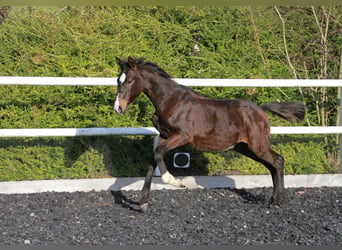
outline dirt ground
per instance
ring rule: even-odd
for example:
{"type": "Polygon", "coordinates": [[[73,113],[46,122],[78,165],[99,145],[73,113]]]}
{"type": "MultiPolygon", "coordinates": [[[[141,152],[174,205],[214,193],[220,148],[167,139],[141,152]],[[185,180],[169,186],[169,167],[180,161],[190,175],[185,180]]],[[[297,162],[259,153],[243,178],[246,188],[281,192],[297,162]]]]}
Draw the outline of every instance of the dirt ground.
{"type": "Polygon", "coordinates": [[[36,194],[0,195],[0,244],[5,245],[145,245],[149,244],[158,245],[222,245],[226,244],[243,245],[264,245],[268,244],[283,245],[342,245],[342,188],[323,188],[313,188],[287,189],[287,201],[283,208],[269,208],[267,204],[272,192],[272,188],[245,189],[228,189],[158,190],[152,191],[149,210],[144,213],[139,212],[138,202],[140,197],[140,192],[133,191],[57,193],[53,192],[36,194]]]}

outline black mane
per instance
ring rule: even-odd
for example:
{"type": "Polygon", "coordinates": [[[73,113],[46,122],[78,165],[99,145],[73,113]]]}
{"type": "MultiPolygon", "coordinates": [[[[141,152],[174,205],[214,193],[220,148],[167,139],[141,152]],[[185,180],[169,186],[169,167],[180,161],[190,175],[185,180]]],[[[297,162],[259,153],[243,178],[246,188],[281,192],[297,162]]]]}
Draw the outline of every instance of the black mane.
{"type": "MultiPolygon", "coordinates": [[[[145,58],[133,58],[135,64],[151,72],[156,73],[160,75],[165,78],[169,79],[172,77],[167,73],[161,68],[156,64],[151,62],[145,62],[145,58]]],[[[126,61],[126,65],[128,64],[126,61]]]]}

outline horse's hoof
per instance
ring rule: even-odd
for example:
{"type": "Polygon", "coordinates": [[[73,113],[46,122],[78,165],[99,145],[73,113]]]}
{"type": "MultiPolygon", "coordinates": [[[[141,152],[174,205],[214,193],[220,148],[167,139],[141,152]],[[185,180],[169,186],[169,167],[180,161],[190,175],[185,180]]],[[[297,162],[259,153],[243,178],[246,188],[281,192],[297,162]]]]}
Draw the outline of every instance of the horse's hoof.
{"type": "Polygon", "coordinates": [[[268,206],[270,208],[281,208],[281,205],[275,203],[271,203],[271,201],[268,206]]]}
{"type": "Polygon", "coordinates": [[[174,179],[174,182],[172,183],[168,183],[170,184],[180,188],[185,188],[186,187],[182,180],[180,179],[174,179]]]}
{"type": "Polygon", "coordinates": [[[269,207],[272,208],[281,208],[283,203],[285,199],[286,198],[282,195],[278,196],[273,196],[270,201],[269,203],[269,207]]]}
{"type": "Polygon", "coordinates": [[[181,180],[179,187],[184,188],[186,188],[186,186],[181,180]]]}
{"type": "Polygon", "coordinates": [[[182,180],[181,179],[177,179],[177,181],[176,186],[181,188],[185,188],[186,187],[182,180]]]}
{"type": "Polygon", "coordinates": [[[147,211],[148,207],[148,203],[143,203],[145,204],[141,204],[140,207],[140,211],[143,213],[147,211]]]}

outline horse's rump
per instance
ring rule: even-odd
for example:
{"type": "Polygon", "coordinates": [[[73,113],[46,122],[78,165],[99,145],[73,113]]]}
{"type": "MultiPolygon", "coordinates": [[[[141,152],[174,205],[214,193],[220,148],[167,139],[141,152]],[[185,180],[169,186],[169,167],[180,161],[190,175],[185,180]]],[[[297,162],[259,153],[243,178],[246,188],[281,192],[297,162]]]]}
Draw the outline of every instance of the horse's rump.
{"type": "Polygon", "coordinates": [[[254,141],[254,137],[259,138],[259,142],[263,141],[268,142],[269,134],[269,122],[264,110],[260,107],[249,101],[237,99],[225,99],[221,100],[213,99],[201,99],[200,101],[201,105],[192,109],[191,121],[187,121],[191,124],[186,131],[193,139],[190,143],[194,146],[203,150],[220,151],[224,151],[232,148],[237,143],[242,142],[248,144],[252,141],[254,141]]]}

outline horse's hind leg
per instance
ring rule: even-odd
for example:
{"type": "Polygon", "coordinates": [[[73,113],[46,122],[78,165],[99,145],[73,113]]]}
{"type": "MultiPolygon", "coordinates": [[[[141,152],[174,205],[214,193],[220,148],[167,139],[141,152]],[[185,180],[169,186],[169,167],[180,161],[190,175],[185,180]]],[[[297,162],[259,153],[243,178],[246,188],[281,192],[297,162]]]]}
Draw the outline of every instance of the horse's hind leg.
{"type": "Polygon", "coordinates": [[[270,150],[275,162],[274,167],[271,165],[267,168],[269,169],[271,173],[274,186],[274,192],[271,200],[270,203],[271,206],[282,206],[283,203],[285,199],[284,175],[284,159],[283,157],[272,150],[270,150]]]}
{"type": "Polygon", "coordinates": [[[266,166],[269,170],[271,174],[273,183],[273,194],[269,204],[272,206],[281,206],[285,199],[284,175],[284,162],[283,157],[275,152],[271,149],[265,150],[259,153],[256,153],[249,148],[248,144],[244,143],[239,143],[235,146],[234,150],[242,154],[251,158],[256,161],[261,163],[266,166]]]}

